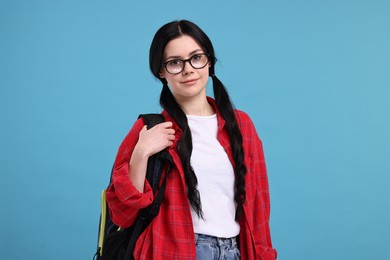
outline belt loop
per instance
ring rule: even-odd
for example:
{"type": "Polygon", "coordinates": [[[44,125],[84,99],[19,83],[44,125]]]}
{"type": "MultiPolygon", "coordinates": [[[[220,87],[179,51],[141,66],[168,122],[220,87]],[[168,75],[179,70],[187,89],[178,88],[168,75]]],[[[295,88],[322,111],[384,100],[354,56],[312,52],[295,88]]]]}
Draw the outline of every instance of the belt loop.
{"type": "Polygon", "coordinates": [[[229,240],[231,240],[231,246],[232,248],[235,247],[237,243],[236,242],[236,237],[233,237],[229,240]]]}
{"type": "Polygon", "coordinates": [[[215,237],[216,241],[218,246],[221,247],[223,244],[223,238],[215,237]]]}

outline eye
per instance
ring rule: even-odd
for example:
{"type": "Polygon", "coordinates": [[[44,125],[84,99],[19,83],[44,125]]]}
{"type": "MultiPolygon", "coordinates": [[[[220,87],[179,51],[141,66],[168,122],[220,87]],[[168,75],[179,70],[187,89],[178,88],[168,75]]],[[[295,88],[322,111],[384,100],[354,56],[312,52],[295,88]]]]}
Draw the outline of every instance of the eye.
{"type": "Polygon", "coordinates": [[[177,66],[182,64],[182,61],[179,59],[173,59],[175,60],[168,61],[167,64],[169,66],[177,66]]]}
{"type": "Polygon", "coordinates": [[[196,61],[200,60],[202,57],[202,55],[198,54],[196,54],[192,56],[191,59],[191,60],[196,61]]]}

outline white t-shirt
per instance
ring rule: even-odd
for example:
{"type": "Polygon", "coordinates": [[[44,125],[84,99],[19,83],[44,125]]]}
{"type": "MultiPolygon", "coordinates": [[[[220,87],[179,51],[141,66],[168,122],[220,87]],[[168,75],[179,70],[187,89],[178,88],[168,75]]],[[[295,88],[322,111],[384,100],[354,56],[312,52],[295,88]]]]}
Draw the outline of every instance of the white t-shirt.
{"type": "Polygon", "coordinates": [[[195,233],[208,235],[225,238],[235,237],[239,234],[240,228],[239,224],[235,220],[236,204],[234,200],[234,182],[235,180],[233,168],[226,152],[217,139],[217,134],[218,128],[216,115],[208,116],[195,116],[187,115],[188,122],[192,136],[193,149],[191,157],[191,164],[197,177],[200,196],[204,220],[198,217],[191,207],[192,219],[195,233]]]}

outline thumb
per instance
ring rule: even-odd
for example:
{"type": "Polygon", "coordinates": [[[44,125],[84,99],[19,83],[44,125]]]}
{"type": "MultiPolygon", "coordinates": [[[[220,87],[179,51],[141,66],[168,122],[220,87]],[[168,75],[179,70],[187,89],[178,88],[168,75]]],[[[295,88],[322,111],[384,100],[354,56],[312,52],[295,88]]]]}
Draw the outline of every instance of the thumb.
{"type": "Polygon", "coordinates": [[[140,135],[146,131],[147,131],[147,127],[145,124],[140,131],[139,134],[140,135]]]}

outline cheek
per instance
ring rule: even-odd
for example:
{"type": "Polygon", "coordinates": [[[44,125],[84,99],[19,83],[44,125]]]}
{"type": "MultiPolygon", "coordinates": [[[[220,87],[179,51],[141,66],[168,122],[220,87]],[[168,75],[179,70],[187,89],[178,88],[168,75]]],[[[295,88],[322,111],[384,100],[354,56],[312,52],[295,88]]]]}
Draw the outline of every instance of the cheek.
{"type": "Polygon", "coordinates": [[[205,77],[209,77],[209,70],[210,66],[206,66],[204,69],[203,74],[205,77]]]}
{"type": "Polygon", "coordinates": [[[174,76],[165,74],[164,77],[166,81],[167,81],[170,86],[175,85],[177,81],[174,76]]]}

